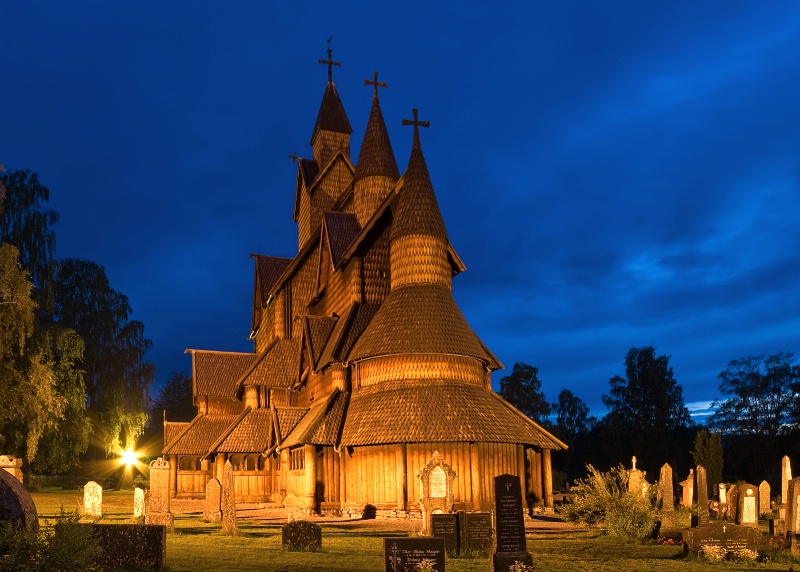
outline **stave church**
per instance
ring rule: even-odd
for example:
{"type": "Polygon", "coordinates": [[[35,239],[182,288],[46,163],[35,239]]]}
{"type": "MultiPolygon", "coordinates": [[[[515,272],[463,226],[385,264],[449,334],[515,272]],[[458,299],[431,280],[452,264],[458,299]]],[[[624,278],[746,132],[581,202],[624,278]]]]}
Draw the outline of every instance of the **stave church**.
{"type": "Polygon", "coordinates": [[[209,479],[222,479],[225,461],[232,462],[237,501],[270,502],[303,510],[333,514],[411,517],[420,511],[420,472],[436,453],[456,473],[452,485],[453,509],[467,511],[492,509],[494,477],[505,473],[519,476],[529,504],[552,508],[551,452],[567,446],[493,392],[490,374],[503,366],[469,326],[452,295],[452,280],[466,269],[449,240],[422,150],[420,128],[429,125],[416,117],[401,122],[413,128],[413,143],[404,173],[399,170],[379,102],[377,73],[364,83],[372,87],[372,103],[364,136],[355,164],[350,153],[351,126],[332,76],[335,63],[328,49],[328,78],[311,137],[309,158],[294,157],[297,168],[293,217],[297,224],[298,249],[292,258],[255,254],[251,333],[254,352],[225,352],[190,348],[195,418],[186,423],[164,421],[164,457],[171,461],[170,492],[173,497],[203,497],[209,479]]]}

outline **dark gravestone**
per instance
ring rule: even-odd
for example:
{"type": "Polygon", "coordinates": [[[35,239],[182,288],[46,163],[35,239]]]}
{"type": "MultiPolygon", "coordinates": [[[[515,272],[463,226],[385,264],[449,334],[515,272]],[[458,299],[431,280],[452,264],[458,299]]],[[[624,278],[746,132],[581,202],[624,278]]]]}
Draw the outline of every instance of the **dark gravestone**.
{"type": "Polygon", "coordinates": [[[728,510],[727,511],[727,517],[729,521],[736,522],[737,518],[738,505],[739,493],[737,485],[731,485],[727,492],[726,497],[728,510]]]}
{"type": "Polygon", "coordinates": [[[527,552],[526,545],[520,480],[517,476],[505,474],[494,478],[495,497],[496,533],[495,551],[492,555],[492,571],[499,572],[506,572],[517,562],[532,566],[532,556],[527,552]]]}
{"type": "Polygon", "coordinates": [[[308,521],[298,520],[287,524],[282,527],[282,543],[284,548],[288,551],[317,551],[321,549],[322,539],[321,526],[308,521]]]}
{"type": "Polygon", "coordinates": [[[166,556],[166,539],[167,529],[165,525],[145,524],[94,524],[85,525],[92,527],[92,533],[98,540],[102,551],[98,562],[104,570],[152,570],[157,571],[163,569],[166,556]]]}
{"type": "Polygon", "coordinates": [[[745,549],[756,551],[761,540],[761,533],[757,528],[742,526],[724,522],[716,522],[702,527],[686,529],[682,530],[682,539],[688,551],[697,552],[704,546],[720,546],[730,553],[745,549]]]}
{"type": "Polygon", "coordinates": [[[462,552],[484,552],[488,553],[492,548],[493,540],[492,517],[491,513],[460,513],[460,528],[461,538],[460,547],[462,552]]]}
{"type": "Polygon", "coordinates": [[[10,473],[4,470],[0,470],[0,521],[10,522],[13,528],[17,529],[26,528],[38,529],[37,511],[29,493],[18,479],[10,473]]]}
{"type": "Polygon", "coordinates": [[[391,537],[384,539],[384,550],[385,572],[408,572],[420,569],[420,564],[429,564],[430,570],[437,572],[445,572],[445,552],[444,539],[433,537],[391,537]]]}
{"type": "Polygon", "coordinates": [[[444,539],[445,545],[445,549],[448,554],[459,554],[459,516],[455,514],[431,514],[431,532],[433,537],[444,539]]]}
{"type": "Polygon", "coordinates": [[[709,524],[709,512],[708,493],[705,467],[697,464],[695,472],[695,478],[696,480],[694,488],[697,502],[697,526],[703,526],[709,524]]]}

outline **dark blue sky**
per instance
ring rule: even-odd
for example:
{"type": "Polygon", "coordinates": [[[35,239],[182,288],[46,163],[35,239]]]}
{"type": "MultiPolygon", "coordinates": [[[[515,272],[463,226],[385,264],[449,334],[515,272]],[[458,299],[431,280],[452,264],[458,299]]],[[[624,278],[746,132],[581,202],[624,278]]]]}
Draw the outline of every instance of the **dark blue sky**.
{"type": "Polygon", "coordinates": [[[399,124],[415,105],[432,126],[422,134],[423,147],[451,240],[469,270],[454,280],[455,296],[473,328],[510,370],[516,360],[538,366],[548,400],[569,387],[600,415],[609,377],[624,373],[623,357],[630,346],[653,345],[668,356],[690,406],[716,397],[717,375],[732,358],[800,349],[800,6],[797,2],[639,2],[397,2],[177,2],[0,2],[0,160],[8,169],[31,168],[51,190],[50,206],[59,211],[57,256],[89,259],[104,266],[114,288],[128,295],[136,318],[144,322],[160,384],[175,370],[190,370],[185,348],[248,350],[253,253],[292,256],[297,248],[292,214],[295,168],[288,155],[310,156],[309,140],[326,82],[326,39],[333,35],[334,79],[354,129],[352,159],[356,160],[373,90],[362,84],[376,69],[389,85],[380,100],[401,170],[408,161],[412,132],[399,124]]]}

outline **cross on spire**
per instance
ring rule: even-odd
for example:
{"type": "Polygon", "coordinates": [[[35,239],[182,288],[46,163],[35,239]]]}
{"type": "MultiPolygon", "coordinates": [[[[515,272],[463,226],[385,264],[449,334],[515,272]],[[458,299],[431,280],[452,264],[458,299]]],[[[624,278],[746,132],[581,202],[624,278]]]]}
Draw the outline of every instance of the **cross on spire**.
{"type": "Polygon", "coordinates": [[[419,135],[419,128],[420,126],[428,128],[430,127],[430,121],[418,121],[418,109],[413,107],[412,112],[414,120],[403,119],[401,124],[405,126],[410,125],[414,125],[414,140],[413,144],[418,147],[420,146],[419,135]]]}
{"type": "Polygon", "coordinates": [[[328,47],[327,52],[328,56],[327,60],[318,60],[318,63],[323,64],[327,64],[328,68],[328,82],[332,84],[332,66],[341,66],[341,62],[336,62],[332,60],[332,50],[330,46],[332,38],[332,35],[328,40],[328,47]]]}
{"type": "Polygon", "coordinates": [[[378,82],[378,73],[376,70],[374,73],[374,77],[373,81],[368,80],[364,80],[365,85],[374,85],[374,97],[377,98],[378,96],[378,87],[388,88],[388,84],[385,82],[378,82]]]}
{"type": "Polygon", "coordinates": [[[293,160],[295,163],[301,158],[295,153],[297,152],[293,152],[292,154],[287,157],[293,160]]]}

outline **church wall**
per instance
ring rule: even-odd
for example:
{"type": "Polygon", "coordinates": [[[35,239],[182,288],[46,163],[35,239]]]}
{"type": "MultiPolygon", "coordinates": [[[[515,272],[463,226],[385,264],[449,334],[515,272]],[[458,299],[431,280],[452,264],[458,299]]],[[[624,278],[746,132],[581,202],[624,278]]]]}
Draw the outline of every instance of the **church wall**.
{"type": "Polygon", "coordinates": [[[363,295],[365,303],[380,303],[388,296],[390,289],[389,243],[388,230],[384,230],[365,254],[362,259],[363,267],[363,295]]]}
{"type": "Polygon", "coordinates": [[[386,197],[394,190],[395,181],[391,177],[381,176],[370,176],[357,181],[354,185],[354,203],[356,216],[359,223],[362,227],[367,223],[386,197]]]}
{"type": "Polygon", "coordinates": [[[354,448],[352,454],[346,459],[346,494],[347,504],[363,505],[370,504],[380,508],[397,508],[397,473],[395,469],[396,461],[396,445],[380,445],[376,446],[354,448]]]}
{"type": "Polygon", "coordinates": [[[349,134],[333,132],[332,131],[320,130],[315,135],[312,146],[312,151],[317,164],[321,167],[327,164],[330,159],[338,150],[342,150],[345,156],[349,158],[350,154],[350,138],[349,134]]]}
{"type": "Polygon", "coordinates": [[[208,396],[208,414],[239,414],[244,408],[244,403],[234,399],[216,398],[218,397],[208,396]]]}
{"type": "Polygon", "coordinates": [[[302,248],[306,241],[310,238],[312,229],[311,222],[311,199],[304,185],[300,192],[300,200],[298,212],[298,250],[302,248]]]}
{"type": "Polygon", "coordinates": [[[297,395],[296,405],[302,407],[309,406],[313,403],[325,398],[331,392],[332,388],[330,369],[323,373],[316,373],[310,372],[307,378],[305,385],[297,395]]]}
{"type": "Polygon", "coordinates": [[[427,235],[410,235],[397,238],[392,243],[391,288],[410,283],[433,283],[445,285],[450,289],[452,282],[452,270],[447,258],[447,243],[444,239],[427,235]]]}
{"type": "Polygon", "coordinates": [[[420,510],[419,501],[422,493],[421,488],[421,483],[418,476],[425,465],[433,457],[433,453],[437,451],[441,454],[445,462],[450,465],[458,477],[453,482],[454,504],[463,504],[470,503],[469,507],[460,506],[456,508],[472,508],[472,478],[470,446],[468,442],[441,442],[439,443],[415,443],[406,445],[408,497],[409,506],[410,510],[420,510]]]}
{"type": "Polygon", "coordinates": [[[310,197],[311,201],[310,210],[310,234],[313,235],[317,230],[321,222],[323,212],[331,210],[336,202],[349,185],[352,180],[352,173],[343,160],[337,159],[334,163],[327,171],[321,180],[313,187],[310,197]]]}
{"type": "Polygon", "coordinates": [[[359,388],[395,380],[456,381],[479,385],[483,385],[485,377],[485,371],[481,362],[472,358],[432,354],[430,355],[398,356],[383,357],[362,361],[354,365],[354,387],[359,388]]]}
{"type": "Polygon", "coordinates": [[[532,497],[536,500],[543,500],[543,489],[542,485],[543,481],[541,466],[542,468],[541,454],[533,449],[526,449],[526,468],[528,476],[526,496],[532,497]]]}
{"type": "MultiPolygon", "coordinates": [[[[291,279],[291,318],[306,315],[308,312],[308,305],[313,298],[316,292],[315,286],[316,276],[316,270],[315,265],[318,258],[318,251],[319,245],[317,245],[313,251],[291,279]]],[[[297,337],[301,334],[301,329],[298,324],[292,323],[292,333],[291,337],[297,337]]]]}
{"type": "Polygon", "coordinates": [[[481,498],[486,502],[494,503],[494,477],[505,474],[519,475],[519,467],[517,455],[517,445],[506,443],[479,443],[478,448],[481,466],[480,475],[480,481],[481,498]]]}
{"type": "Polygon", "coordinates": [[[335,452],[332,446],[319,446],[317,449],[317,462],[316,473],[318,497],[317,501],[322,503],[320,508],[323,509],[329,508],[334,509],[339,509],[340,491],[340,459],[339,454],[335,452]],[[324,506],[327,502],[332,504],[328,507],[324,506]]]}

